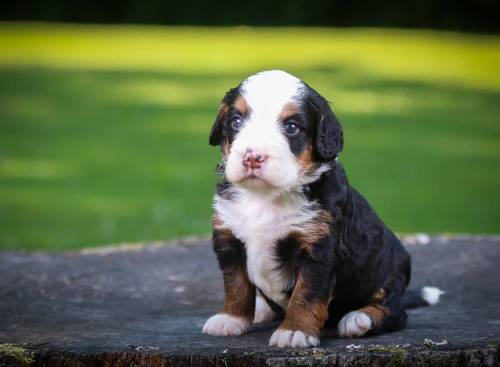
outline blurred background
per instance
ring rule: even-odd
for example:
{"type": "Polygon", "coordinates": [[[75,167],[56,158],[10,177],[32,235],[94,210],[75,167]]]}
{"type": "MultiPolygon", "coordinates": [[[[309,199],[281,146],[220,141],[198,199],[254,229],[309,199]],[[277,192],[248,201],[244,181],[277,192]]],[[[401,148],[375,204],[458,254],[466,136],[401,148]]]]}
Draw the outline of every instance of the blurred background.
{"type": "Polygon", "coordinates": [[[211,204],[215,181],[214,169],[219,157],[219,149],[208,146],[208,135],[223,93],[249,75],[264,69],[284,69],[299,76],[330,100],[345,129],[345,149],[341,156],[352,184],[363,193],[390,227],[400,233],[500,233],[500,1],[330,1],[318,0],[230,2],[185,1],[43,1],[3,2],[0,6],[0,249],[70,249],[126,242],[162,240],[189,235],[209,235],[211,204]]]}

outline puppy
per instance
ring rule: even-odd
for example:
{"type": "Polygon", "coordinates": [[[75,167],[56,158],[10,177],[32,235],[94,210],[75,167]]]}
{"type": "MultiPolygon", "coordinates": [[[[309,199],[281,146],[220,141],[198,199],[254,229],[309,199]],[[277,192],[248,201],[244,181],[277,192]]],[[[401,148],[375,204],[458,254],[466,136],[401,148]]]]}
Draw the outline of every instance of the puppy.
{"type": "Polygon", "coordinates": [[[213,335],[240,335],[246,332],[252,323],[282,319],[281,325],[272,334],[269,345],[281,347],[297,347],[318,346],[321,327],[336,327],[339,337],[354,337],[403,329],[407,318],[403,302],[403,294],[410,280],[411,264],[409,255],[396,237],[378,217],[365,199],[349,184],[338,156],[343,147],[343,130],[327,101],[303,81],[283,71],[265,71],[249,77],[226,94],[210,134],[209,144],[221,147],[223,158],[218,170],[225,176],[223,182],[217,185],[217,192],[214,199],[213,244],[223,276],[225,297],[222,310],[205,323],[202,332],[213,335]]]}

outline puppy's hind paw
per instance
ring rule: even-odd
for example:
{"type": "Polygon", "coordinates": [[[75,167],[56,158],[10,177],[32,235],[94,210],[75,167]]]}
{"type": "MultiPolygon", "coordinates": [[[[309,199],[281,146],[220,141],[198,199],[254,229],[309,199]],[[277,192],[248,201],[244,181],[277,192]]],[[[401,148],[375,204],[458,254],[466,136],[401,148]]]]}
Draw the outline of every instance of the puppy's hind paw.
{"type": "Polygon", "coordinates": [[[338,335],[341,337],[352,338],[361,336],[367,333],[372,327],[372,321],[369,315],[363,312],[357,311],[353,311],[348,313],[339,321],[337,329],[338,335]]]}
{"type": "Polygon", "coordinates": [[[298,329],[294,331],[285,329],[278,328],[272,335],[269,342],[269,346],[276,346],[281,348],[286,347],[304,347],[319,346],[320,342],[319,338],[315,336],[306,334],[298,329]]]}
{"type": "Polygon", "coordinates": [[[209,318],[204,325],[202,331],[204,333],[216,336],[235,336],[240,335],[246,332],[250,326],[250,322],[244,318],[238,317],[223,313],[219,313],[209,318]]]}

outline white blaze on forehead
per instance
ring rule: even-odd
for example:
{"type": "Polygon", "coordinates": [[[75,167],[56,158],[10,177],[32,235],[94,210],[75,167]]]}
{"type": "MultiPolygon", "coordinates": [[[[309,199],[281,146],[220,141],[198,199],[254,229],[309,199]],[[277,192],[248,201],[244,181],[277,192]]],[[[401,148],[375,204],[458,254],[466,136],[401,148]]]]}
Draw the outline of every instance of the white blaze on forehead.
{"type": "Polygon", "coordinates": [[[260,177],[273,187],[287,189],[300,185],[300,177],[301,167],[290,149],[288,140],[283,133],[279,118],[285,106],[292,102],[300,103],[300,99],[304,89],[304,84],[297,78],[283,71],[266,71],[254,75],[246,79],[241,86],[241,95],[248,107],[249,113],[245,120],[244,126],[237,134],[231,146],[226,165],[226,177],[231,182],[239,182],[245,176],[245,168],[242,163],[244,155],[248,149],[255,150],[267,158],[260,172],[260,177]]]}
{"type": "Polygon", "coordinates": [[[291,101],[296,100],[302,94],[303,86],[302,82],[296,77],[283,71],[276,70],[261,72],[250,77],[245,80],[242,85],[242,94],[246,101],[248,106],[250,106],[255,114],[264,115],[269,118],[277,118],[285,105],[291,101]]]}

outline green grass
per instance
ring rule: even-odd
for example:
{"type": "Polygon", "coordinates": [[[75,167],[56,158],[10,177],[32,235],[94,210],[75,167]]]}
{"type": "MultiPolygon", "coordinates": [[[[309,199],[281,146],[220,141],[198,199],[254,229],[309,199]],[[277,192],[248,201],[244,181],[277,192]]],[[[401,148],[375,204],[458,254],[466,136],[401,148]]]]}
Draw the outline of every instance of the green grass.
{"type": "Polygon", "coordinates": [[[396,231],[500,233],[500,36],[467,35],[441,32],[364,29],[292,29],[117,27],[9,23],[0,23],[0,249],[71,249],[110,243],[164,239],[210,232],[211,199],[219,150],[208,146],[208,134],[224,91],[258,69],[283,68],[300,76],[331,100],[344,126],[346,142],[342,157],[352,184],[366,196],[384,220],[396,231]]]}

